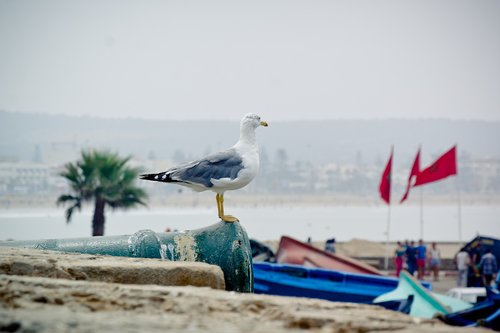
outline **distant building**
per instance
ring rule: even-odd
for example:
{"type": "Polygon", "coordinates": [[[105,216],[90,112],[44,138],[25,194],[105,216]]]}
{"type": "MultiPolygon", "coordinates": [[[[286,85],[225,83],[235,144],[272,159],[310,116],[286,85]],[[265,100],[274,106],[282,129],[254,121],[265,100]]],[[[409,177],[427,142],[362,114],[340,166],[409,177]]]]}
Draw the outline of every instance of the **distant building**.
{"type": "Polygon", "coordinates": [[[40,191],[47,188],[47,180],[49,173],[48,167],[42,165],[30,163],[0,163],[0,188],[8,193],[17,194],[26,194],[40,191]]]}

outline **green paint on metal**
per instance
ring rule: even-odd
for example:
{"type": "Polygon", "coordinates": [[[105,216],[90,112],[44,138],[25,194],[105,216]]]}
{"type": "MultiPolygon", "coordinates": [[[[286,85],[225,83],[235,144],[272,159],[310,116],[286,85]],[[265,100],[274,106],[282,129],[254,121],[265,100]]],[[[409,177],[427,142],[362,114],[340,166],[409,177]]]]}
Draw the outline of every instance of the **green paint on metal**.
{"type": "Polygon", "coordinates": [[[129,252],[130,256],[134,257],[151,258],[162,258],[161,253],[161,246],[160,241],[156,233],[150,230],[140,230],[132,235],[128,238],[129,252]]]}
{"type": "Polygon", "coordinates": [[[253,273],[250,243],[246,232],[239,222],[233,223],[219,222],[207,227],[183,232],[163,233],[156,233],[150,230],[140,230],[132,235],[95,237],[68,239],[59,239],[24,241],[14,241],[0,242],[0,246],[20,247],[80,253],[131,257],[154,258],[176,261],[198,261],[220,266],[223,271],[227,290],[242,292],[253,292],[253,273]]]}

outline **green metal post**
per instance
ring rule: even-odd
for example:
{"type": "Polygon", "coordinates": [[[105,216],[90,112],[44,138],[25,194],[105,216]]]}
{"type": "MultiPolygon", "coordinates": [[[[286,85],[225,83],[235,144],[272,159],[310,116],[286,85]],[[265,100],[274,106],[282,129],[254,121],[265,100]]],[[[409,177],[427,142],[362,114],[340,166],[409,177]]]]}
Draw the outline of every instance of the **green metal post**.
{"type": "Polygon", "coordinates": [[[219,222],[213,225],[204,228],[182,232],[156,233],[150,230],[140,230],[132,235],[95,237],[66,239],[33,240],[29,241],[10,241],[0,242],[0,246],[33,248],[66,252],[132,257],[151,258],[157,258],[174,261],[198,261],[220,266],[224,274],[226,290],[242,292],[253,292],[253,273],[250,243],[246,232],[238,222],[233,223],[219,222]]]}

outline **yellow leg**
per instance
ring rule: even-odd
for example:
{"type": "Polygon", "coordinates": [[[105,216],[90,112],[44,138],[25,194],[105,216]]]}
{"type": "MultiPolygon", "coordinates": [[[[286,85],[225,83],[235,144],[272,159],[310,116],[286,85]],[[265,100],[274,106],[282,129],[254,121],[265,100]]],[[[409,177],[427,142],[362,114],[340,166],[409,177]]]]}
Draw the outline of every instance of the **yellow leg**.
{"type": "Polygon", "coordinates": [[[217,194],[216,197],[218,211],[218,215],[221,220],[225,222],[236,222],[240,221],[235,217],[230,215],[225,215],[224,212],[224,206],[223,208],[224,199],[223,194],[217,194]]]}
{"type": "Polygon", "coordinates": [[[218,214],[218,217],[222,219],[223,213],[223,209],[221,205],[220,199],[220,195],[218,194],[216,194],[216,198],[218,214]]]}

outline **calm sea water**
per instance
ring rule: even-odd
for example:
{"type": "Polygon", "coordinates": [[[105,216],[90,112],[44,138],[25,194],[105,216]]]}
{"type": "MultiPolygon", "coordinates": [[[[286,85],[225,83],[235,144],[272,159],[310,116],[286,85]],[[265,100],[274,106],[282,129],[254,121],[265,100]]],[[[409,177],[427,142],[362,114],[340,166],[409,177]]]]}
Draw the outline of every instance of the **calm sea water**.
{"type": "MultiPolygon", "coordinates": [[[[227,211],[238,217],[251,238],[262,240],[278,240],[282,234],[304,240],[310,236],[314,240],[322,240],[333,237],[341,241],[357,238],[380,241],[384,240],[388,218],[387,206],[314,206],[300,207],[288,206],[260,207],[226,207],[227,211]]],[[[63,209],[10,209],[0,211],[0,240],[15,239],[19,240],[34,239],[82,237],[91,236],[90,223],[93,211],[88,210],[75,214],[70,224],[65,223],[63,209]]],[[[106,235],[131,234],[142,229],[149,229],[160,232],[168,228],[182,230],[199,228],[217,222],[215,206],[213,209],[199,208],[146,209],[121,212],[107,212],[106,235]]],[[[424,240],[455,241],[459,239],[457,205],[424,207],[424,240]]],[[[478,234],[500,237],[500,206],[486,206],[474,205],[462,207],[462,240],[468,240],[478,234]]],[[[396,206],[391,209],[390,240],[418,239],[420,235],[420,208],[416,206],[396,206]]]]}

